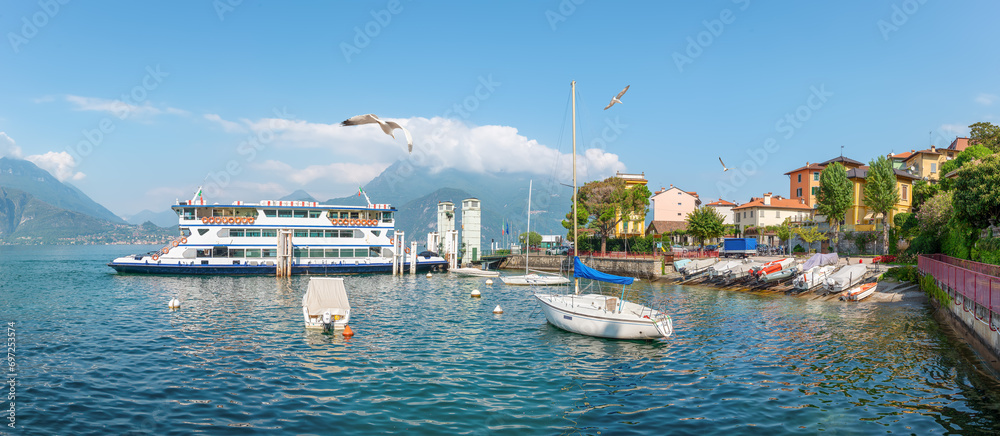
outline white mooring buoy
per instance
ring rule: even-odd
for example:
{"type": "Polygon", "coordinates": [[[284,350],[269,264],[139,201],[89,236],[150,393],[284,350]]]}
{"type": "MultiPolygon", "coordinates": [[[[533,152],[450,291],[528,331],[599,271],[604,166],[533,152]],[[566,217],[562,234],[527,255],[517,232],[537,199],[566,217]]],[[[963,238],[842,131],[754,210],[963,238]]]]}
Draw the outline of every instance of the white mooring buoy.
{"type": "Polygon", "coordinates": [[[503,312],[502,308],[498,305],[494,308],[493,313],[496,314],[502,314],[503,312]]]}
{"type": "Polygon", "coordinates": [[[180,307],[180,300],[176,298],[172,298],[168,303],[168,308],[173,309],[179,309],[180,307]]]}
{"type": "Polygon", "coordinates": [[[426,275],[427,278],[432,278],[432,273],[430,272],[429,271],[426,275]]]}
{"type": "Polygon", "coordinates": [[[471,291],[471,297],[476,298],[480,298],[481,296],[481,294],[479,290],[475,289],[471,291]]]}
{"type": "Polygon", "coordinates": [[[487,279],[485,283],[487,285],[492,285],[493,283],[492,279],[487,279]]]}

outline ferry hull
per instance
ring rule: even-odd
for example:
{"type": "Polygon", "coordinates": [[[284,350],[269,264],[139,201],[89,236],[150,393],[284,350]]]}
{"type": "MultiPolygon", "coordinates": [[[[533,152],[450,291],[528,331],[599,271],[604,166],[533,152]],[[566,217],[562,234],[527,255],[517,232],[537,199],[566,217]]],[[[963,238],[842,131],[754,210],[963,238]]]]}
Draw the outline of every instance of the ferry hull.
{"type": "MultiPolygon", "coordinates": [[[[180,265],[129,263],[117,263],[113,262],[106,264],[121,274],[195,275],[276,275],[276,266],[230,265],[180,265]]],[[[372,263],[368,264],[301,265],[293,265],[291,273],[295,275],[330,275],[380,273],[392,273],[392,263],[372,263]]],[[[417,272],[425,272],[447,268],[447,261],[440,261],[418,262],[417,272]]],[[[406,264],[407,272],[410,266],[406,264]]]]}

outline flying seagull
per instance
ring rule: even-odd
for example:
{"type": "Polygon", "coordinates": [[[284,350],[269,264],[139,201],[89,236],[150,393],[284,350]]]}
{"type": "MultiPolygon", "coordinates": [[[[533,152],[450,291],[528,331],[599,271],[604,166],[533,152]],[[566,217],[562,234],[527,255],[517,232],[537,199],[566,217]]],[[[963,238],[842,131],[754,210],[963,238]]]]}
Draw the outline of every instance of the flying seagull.
{"type": "Polygon", "coordinates": [[[728,166],[727,168],[726,166],[722,160],[720,156],[719,159],[719,160],[722,165],[724,169],[724,172],[729,170],[728,166]]]}
{"type": "Polygon", "coordinates": [[[628,85],[619,93],[618,93],[604,109],[605,110],[609,109],[611,107],[616,103],[622,104],[622,101],[620,99],[626,92],[629,89],[630,85],[628,85]]]}
{"type": "Polygon", "coordinates": [[[340,126],[352,126],[364,124],[377,123],[381,128],[383,132],[394,138],[393,130],[398,129],[402,130],[407,141],[408,147],[408,151],[412,154],[413,143],[412,138],[408,130],[401,126],[397,123],[392,121],[386,121],[380,120],[375,114],[366,114],[364,115],[354,116],[342,122],[340,126]]]}

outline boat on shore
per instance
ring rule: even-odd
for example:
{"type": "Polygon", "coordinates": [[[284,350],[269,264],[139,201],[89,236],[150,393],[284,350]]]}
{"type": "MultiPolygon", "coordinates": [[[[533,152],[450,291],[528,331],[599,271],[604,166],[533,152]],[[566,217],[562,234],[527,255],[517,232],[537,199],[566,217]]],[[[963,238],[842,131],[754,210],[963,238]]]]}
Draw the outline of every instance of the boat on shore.
{"type": "Polygon", "coordinates": [[[709,268],[718,262],[718,258],[708,258],[706,259],[701,259],[695,260],[682,267],[680,272],[688,279],[692,278],[708,271],[709,268]]]}
{"type": "Polygon", "coordinates": [[[822,285],[825,283],[825,279],[837,269],[836,266],[830,265],[825,266],[816,266],[800,274],[793,282],[793,287],[801,291],[805,291],[822,285]]]}
{"type": "Polygon", "coordinates": [[[275,275],[279,265],[286,265],[289,274],[332,274],[391,273],[394,256],[402,255],[407,267],[415,261],[418,272],[447,269],[447,260],[432,252],[410,253],[408,247],[401,253],[395,253],[395,209],[387,204],[369,204],[365,206],[322,205],[316,202],[263,200],[258,203],[235,202],[230,205],[208,205],[198,194],[195,199],[178,202],[170,208],[178,214],[179,236],[160,250],[116,258],[106,265],[121,273],[161,274],[248,275],[275,275]]]}
{"type": "Polygon", "coordinates": [[[871,282],[858,285],[848,290],[843,292],[839,299],[843,301],[859,301],[864,299],[874,293],[877,287],[877,282],[871,282]]]}
{"type": "Polygon", "coordinates": [[[785,280],[791,278],[793,278],[798,269],[796,265],[792,264],[779,270],[773,270],[767,273],[763,273],[758,277],[758,281],[762,283],[770,283],[785,280]]]}
{"type": "Polygon", "coordinates": [[[708,279],[714,279],[722,275],[727,271],[740,265],[744,263],[741,261],[721,261],[711,266],[708,270],[708,279]]]}
{"type": "Polygon", "coordinates": [[[756,261],[751,261],[738,266],[724,272],[720,277],[723,282],[727,284],[740,280],[746,279],[748,277],[752,277],[752,271],[756,268],[758,268],[763,264],[756,261]]]}
{"type": "Polygon", "coordinates": [[[674,269],[676,272],[680,272],[682,268],[692,261],[692,259],[688,258],[684,259],[676,260],[673,263],[674,269]]]}
{"type": "Polygon", "coordinates": [[[851,288],[862,281],[867,274],[867,267],[863,264],[852,264],[842,268],[836,272],[828,276],[825,281],[825,286],[826,292],[835,293],[839,293],[851,288]]]}

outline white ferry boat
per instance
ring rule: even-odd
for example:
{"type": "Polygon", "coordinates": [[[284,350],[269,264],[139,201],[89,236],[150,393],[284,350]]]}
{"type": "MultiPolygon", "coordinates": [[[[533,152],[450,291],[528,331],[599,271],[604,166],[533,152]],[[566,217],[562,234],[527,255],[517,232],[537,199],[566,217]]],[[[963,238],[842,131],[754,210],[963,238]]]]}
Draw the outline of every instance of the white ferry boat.
{"type": "MultiPolygon", "coordinates": [[[[366,206],[338,206],[299,201],[262,201],[256,204],[235,202],[231,205],[206,205],[203,198],[179,202],[171,207],[179,216],[180,236],[158,251],[121,257],[107,264],[120,273],[185,274],[274,275],[279,261],[280,244],[283,239],[290,252],[291,274],[343,274],[391,272],[394,252],[394,208],[387,204],[370,204],[366,206]]],[[[415,259],[418,271],[443,270],[448,266],[445,259],[432,252],[412,253],[406,247],[404,261],[407,269],[415,259]]]]}

